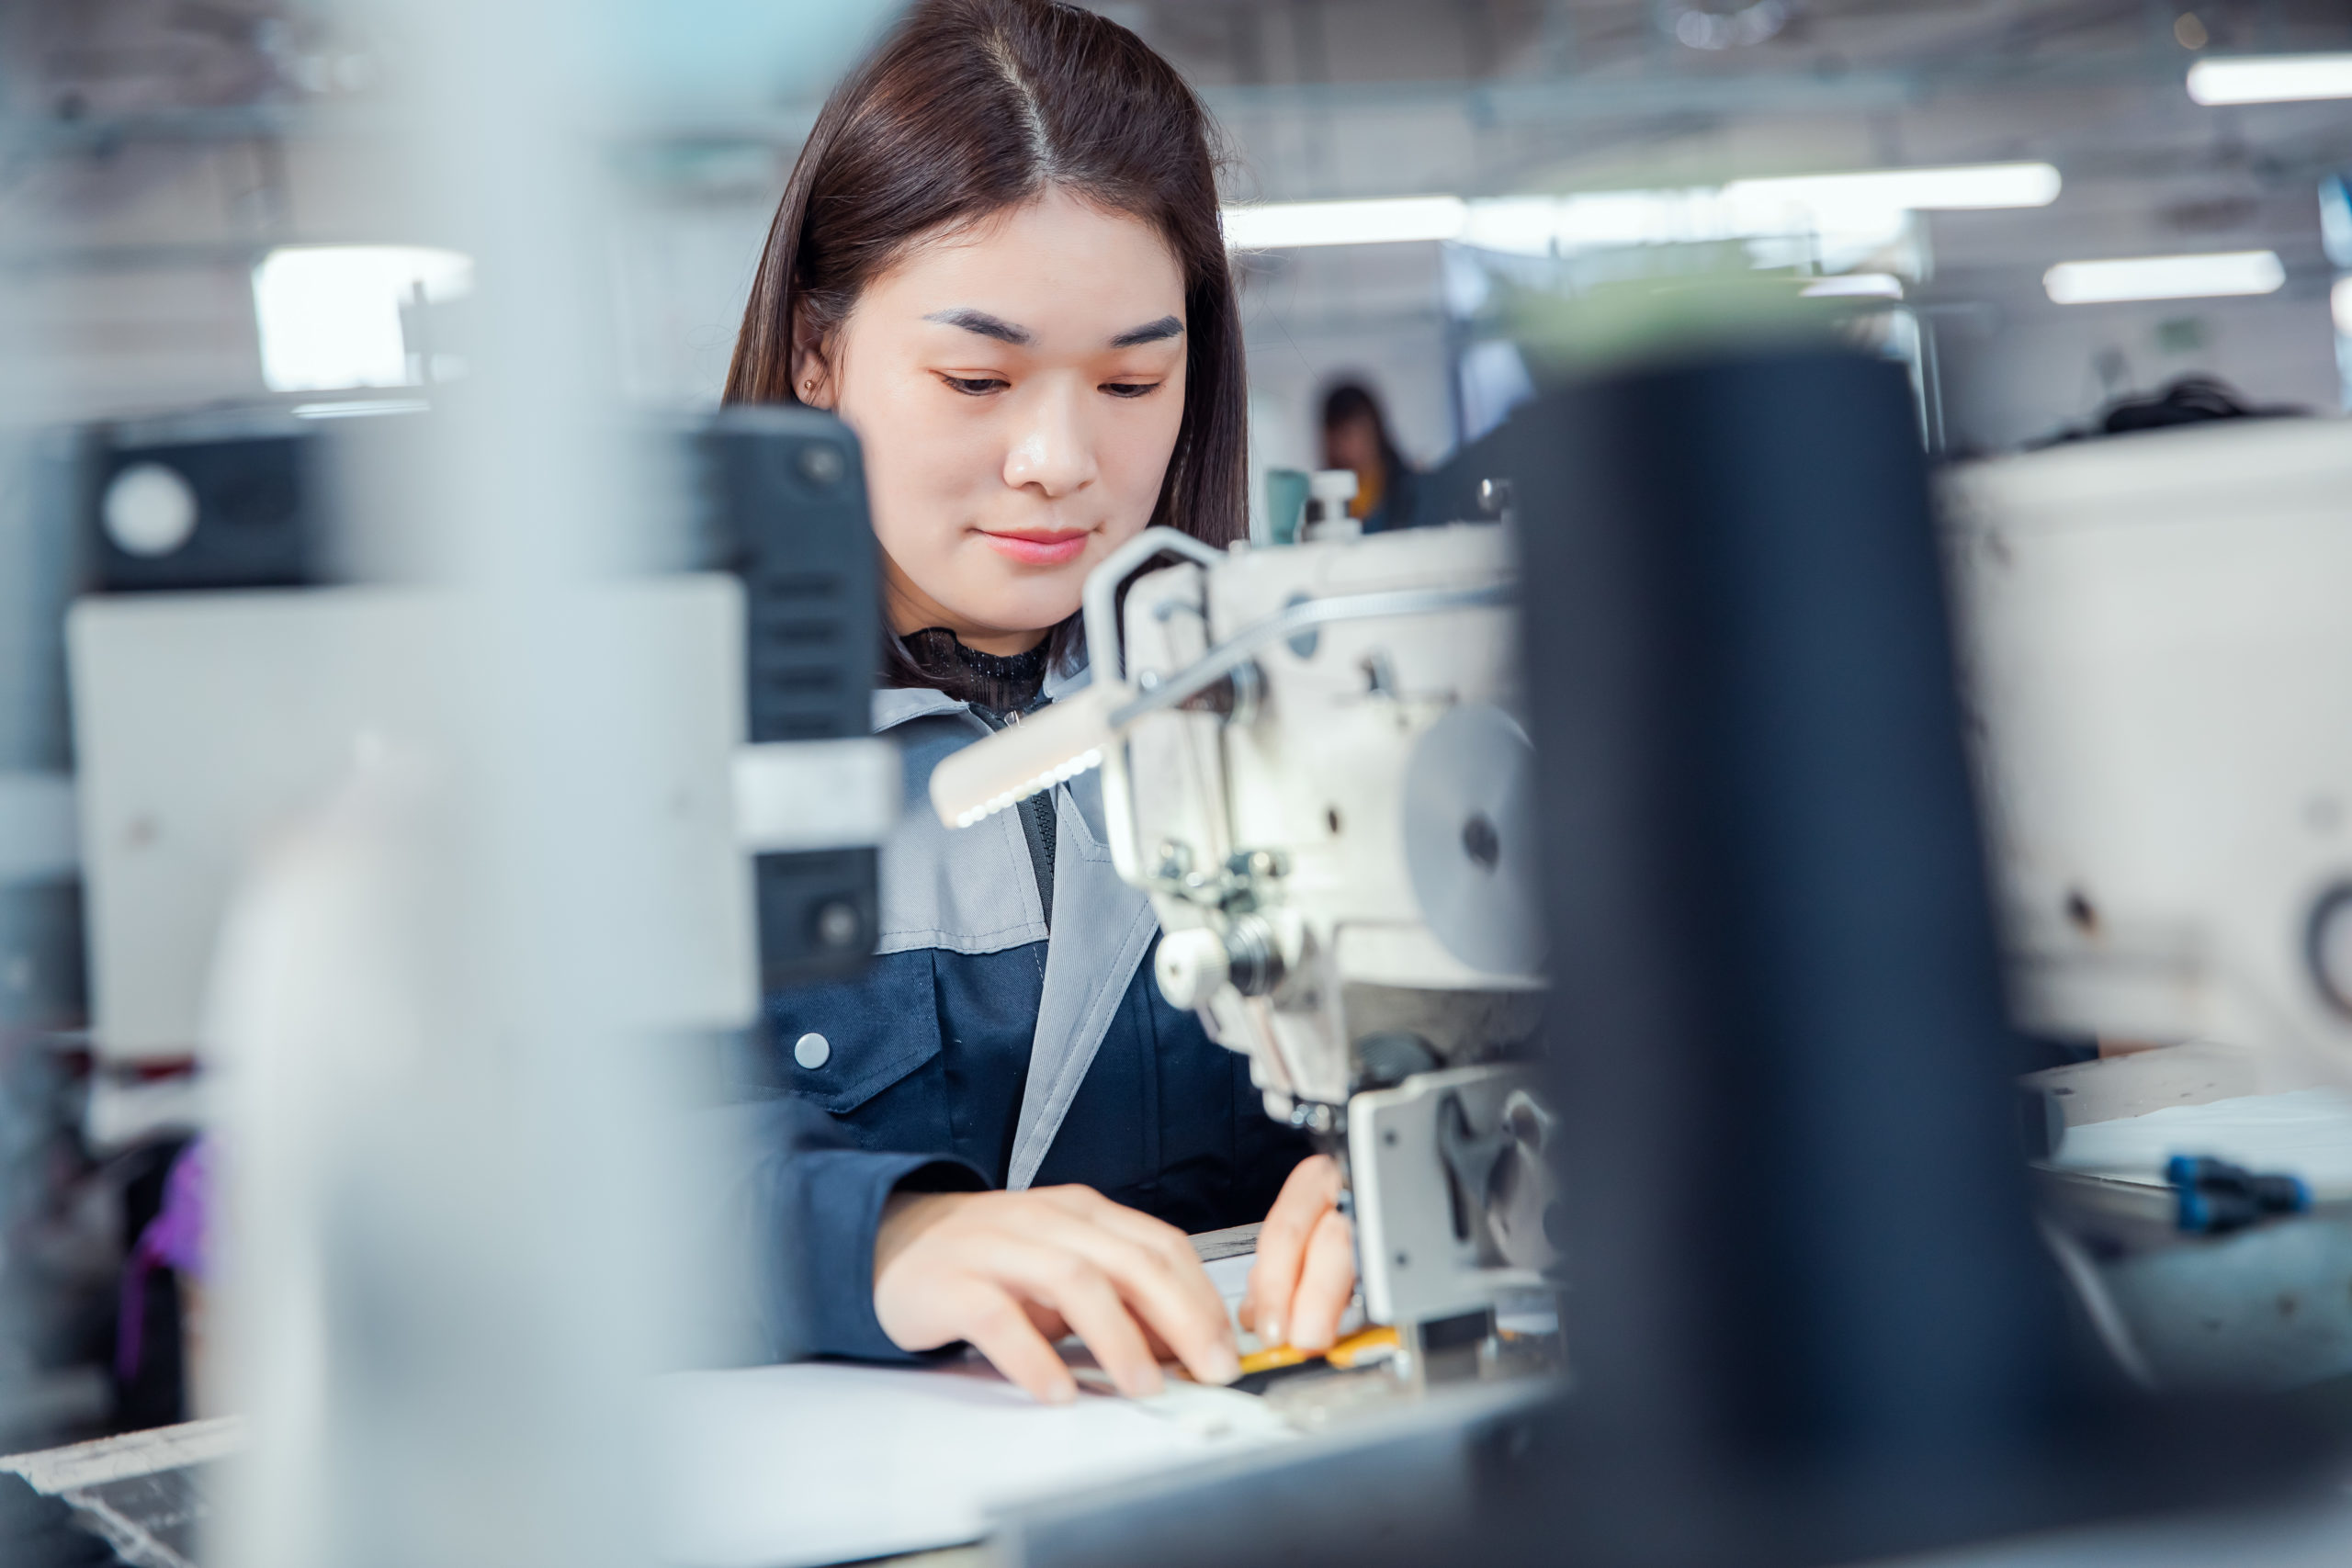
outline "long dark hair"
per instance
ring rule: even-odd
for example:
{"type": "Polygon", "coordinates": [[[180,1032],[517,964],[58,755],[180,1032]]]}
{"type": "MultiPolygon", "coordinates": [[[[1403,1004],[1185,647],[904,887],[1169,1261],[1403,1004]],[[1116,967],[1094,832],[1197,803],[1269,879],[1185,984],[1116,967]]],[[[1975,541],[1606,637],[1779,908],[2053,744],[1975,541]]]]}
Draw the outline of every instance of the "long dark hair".
{"type": "MultiPolygon", "coordinates": [[[[1057,187],[1151,224],[1171,248],[1185,277],[1187,347],[1186,403],[1152,520],[1223,547],[1246,532],[1246,393],[1239,316],[1219,222],[1213,130],[1205,109],[1176,72],[1129,30],[1089,11],[1046,0],[922,0],[829,99],[797,160],[765,244],[726,383],[724,402],[797,402],[793,373],[799,350],[830,344],[865,287],[923,235],[979,220],[1057,187]]],[[[885,636],[885,677],[901,684],[931,684],[896,637],[885,636]]],[[[1048,659],[1067,668],[1081,640],[1075,615],[1052,630],[1048,659]]]]}

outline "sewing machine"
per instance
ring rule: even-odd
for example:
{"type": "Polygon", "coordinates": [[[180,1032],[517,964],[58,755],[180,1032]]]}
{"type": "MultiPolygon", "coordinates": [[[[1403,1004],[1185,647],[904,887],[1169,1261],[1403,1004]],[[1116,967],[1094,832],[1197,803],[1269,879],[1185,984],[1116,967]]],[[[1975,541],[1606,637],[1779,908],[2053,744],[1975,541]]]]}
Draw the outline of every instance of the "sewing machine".
{"type": "Polygon", "coordinates": [[[1111,848],[1123,878],[1149,893],[1163,929],[1156,977],[1171,1003],[1198,1011],[1215,1040],[1248,1055],[1270,1115],[1309,1132],[1345,1170],[1367,1317],[1399,1330],[1398,1373],[1419,1382],[1436,1363],[1495,1365],[1494,1309],[1549,1290],[1547,1111],[1530,1059],[1544,995],[1532,749],[1521,721],[1513,539],[1501,524],[1466,525],[1221,552],[1171,529],[1152,528],[1111,555],[1088,581],[1084,611],[1095,681],[1084,694],[959,753],[934,774],[933,802],[950,824],[967,823],[1086,767],[1100,765],[1111,848]],[[1181,562],[1129,578],[1162,553],[1181,562]]]}
{"type": "MultiPolygon", "coordinates": [[[[2352,429],[2330,420],[2211,426],[2063,448],[1960,469],[1946,485],[1947,523],[1981,771],[2021,1021],[2042,1030],[2156,1043],[2214,1043],[2197,1099],[2294,1088],[2352,1073],[2352,902],[2345,893],[2346,808],[2352,806],[2352,726],[2341,587],[2352,571],[2352,519],[2342,501],[2352,478],[2352,429]]],[[[2109,1115],[2180,1100],[2177,1090],[2109,1100],[2109,1115]]],[[[2161,1055],[2131,1072],[2169,1068],[2161,1055]]]]}
{"type": "Polygon", "coordinates": [[[2109,1055],[2030,1077],[2052,1113],[2052,1163],[2090,1174],[2044,1181],[2056,1244],[2083,1240],[2069,1273],[2105,1313],[2122,1362],[2149,1382],[2278,1386],[2352,1371],[2352,1206],[2329,1146],[2352,1145],[2352,1115],[2320,1087],[2352,1081],[2352,728],[2343,585],[2352,579],[2352,429],[2338,420],[2237,422],[2061,447],[1955,469],[1944,485],[1947,545],[2014,1011],[2022,1025],[2051,1035],[2100,1038],[2109,1055]],[[2319,1205],[2309,1217],[2230,1235],[2183,1235],[2163,1180],[2167,1154],[2208,1155],[2307,1179],[2319,1205]]]}

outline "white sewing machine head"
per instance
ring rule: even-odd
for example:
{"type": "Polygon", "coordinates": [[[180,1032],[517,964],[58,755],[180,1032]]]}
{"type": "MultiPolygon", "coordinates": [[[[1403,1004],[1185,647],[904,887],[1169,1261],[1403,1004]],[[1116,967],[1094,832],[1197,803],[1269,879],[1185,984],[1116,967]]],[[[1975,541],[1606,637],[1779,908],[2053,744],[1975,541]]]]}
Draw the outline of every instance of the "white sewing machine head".
{"type": "MultiPolygon", "coordinates": [[[[1957,608],[2018,1013],[2030,1027],[2156,1043],[2208,1042],[2177,1064],[2182,1085],[2116,1103],[2104,1115],[2352,1076],[2352,624],[2343,602],[2352,570],[2352,424],[2331,419],[2214,424],[2074,446],[1961,468],[1947,477],[1945,495],[1957,608]]],[[[2124,1058],[2143,1077],[2166,1065],[2124,1058]]]]}
{"type": "Polygon", "coordinates": [[[933,801],[947,822],[967,822],[1099,762],[1112,850],[1123,877],[1149,892],[1164,930],[1157,976],[1170,1002],[1198,1010],[1216,1040],[1249,1055],[1271,1114],[1317,1134],[1349,1169],[1368,1311],[1375,1321],[1411,1325],[1487,1309],[1506,1292],[1540,1287],[1553,1251],[1544,1235],[1543,1139],[1549,1125],[1529,1063],[1540,1019],[1543,958],[1531,746],[1521,723],[1513,543],[1505,525],[1465,525],[1226,553],[1168,529],[1152,529],[1111,556],[1089,580],[1085,610],[1095,682],[1084,694],[961,752],[934,773],[933,801]],[[1119,589],[1129,574],[1162,552],[1184,560],[1136,580],[1115,621],[1119,589]]]}
{"type": "Polygon", "coordinates": [[[1121,868],[1152,893],[1164,930],[1158,976],[1171,1003],[1202,1010],[1220,1041],[1250,1053],[1272,1113],[1322,1127],[1363,1082],[1403,1076],[1362,1063],[1352,1045],[1400,1031],[1426,1041],[1430,1067],[1486,1060],[1523,1014],[1540,965],[1528,742],[1521,724],[1509,544],[1499,527],[1471,525],[1243,554],[1211,568],[1188,563],[1141,578],[1127,595],[1123,676],[1139,693],[1159,690],[1245,631],[1299,618],[1298,630],[1264,637],[1193,706],[1160,706],[1126,727],[1123,752],[1106,759],[1106,791],[1125,797],[1135,866],[1121,868]]]}

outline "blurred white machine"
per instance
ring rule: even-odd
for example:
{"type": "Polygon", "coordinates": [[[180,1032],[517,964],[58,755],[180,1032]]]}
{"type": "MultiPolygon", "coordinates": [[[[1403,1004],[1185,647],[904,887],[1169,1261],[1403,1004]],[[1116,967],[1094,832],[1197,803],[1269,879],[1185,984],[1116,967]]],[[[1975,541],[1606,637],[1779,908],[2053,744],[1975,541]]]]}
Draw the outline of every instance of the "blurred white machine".
{"type": "Polygon", "coordinates": [[[2020,1022],[2048,1032],[2180,1047],[2066,1069],[2068,1122],[2099,1121],[2169,1106],[2352,1079],[2352,424],[2313,420],[2213,424],[2065,446],[1955,470],[1945,491],[1963,659],[2020,1022]]]}
{"type": "Polygon", "coordinates": [[[2057,1136],[2041,1182],[2046,1234],[2120,1367],[2143,1383],[2239,1389],[2295,1387],[2352,1373],[2352,424],[2338,420],[2222,423],[2070,446],[1955,469],[1944,492],[1956,615],[2015,1014],[2025,1028],[2101,1042],[2102,1057],[2030,1075],[2057,1136]],[[2301,1185],[2309,1212],[2214,1222],[2215,1206],[2176,1187],[2175,1156],[2203,1156],[2301,1185]]]}
{"type": "MultiPolygon", "coordinates": [[[[458,605],[425,591],[341,588],[85,598],[68,617],[96,1044],[110,1061],[199,1055],[218,933],[231,900],[268,844],[369,770],[401,765],[445,777],[465,750],[448,699],[470,657],[458,605]]],[[[733,580],[716,574],[660,579],[584,595],[577,612],[597,627],[614,678],[652,683],[669,732],[646,738],[649,765],[631,799],[643,872],[657,888],[628,938],[654,989],[640,998],[646,1028],[714,1028],[738,1026],[757,1006],[751,888],[730,773],[742,755],[742,594],[733,580]]]]}
{"type": "Polygon", "coordinates": [[[1085,612],[1095,680],[1084,693],[957,754],[933,774],[933,802],[950,824],[967,823],[1099,762],[1111,848],[1122,876],[1149,892],[1163,928],[1157,978],[1172,1004],[1199,1010],[1214,1038],[1249,1056],[1270,1114],[1313,1132],[1347,1170],[1368,1316],[1401,1329],[1407,1370],[1427,1366],[1419,1330],[1484,1315],[1516,1293],[1547,1289],[1545,1129],[1532,1053],[1542,999],[1539,861],[1532,797],[1532,750],[1521,722],[1513,543],[1504,525],[1469,524],[1270,548],[1214,549],[1170,529],[1151,529],[1114,554],[1089,578],[1085,612]],[[1127,576],[1164,551],[1183,561],[1136,580],[1116,609],[1127,576]]]}
{"type": "MultiPolygon", "coordinates": [[[[96,1047],[107,1062],[135,1063],[198,1056],[224,910],[269,843],[372,769],[396,763],[444,773],[466,750],[450,701],[472,659],[460,604],[424,590],[345,588],[96,596],[74,604],[68,624],[96,1047]]],[[[623,942],[646,987],[633,1021],[656,1030],[733,1029],[755,1013],[761,977],[750,855],[829,850],[877,838],[898,798],[896,752],[867,739],[745,744],[744,592],[733,575],[704,572],[584,590],[571,612],[594,629],[604,663],[580,679],[650,690],[662,728],[644,737],[642,774],[611,784],[627,795],[618,810],[639,827],[599,852],[628,855],[650,895],[629,909],[623,942]]],[[[94,1132],[106,1143],[153,1112],[110,1090],[93,1099],[94,1132]]]]}

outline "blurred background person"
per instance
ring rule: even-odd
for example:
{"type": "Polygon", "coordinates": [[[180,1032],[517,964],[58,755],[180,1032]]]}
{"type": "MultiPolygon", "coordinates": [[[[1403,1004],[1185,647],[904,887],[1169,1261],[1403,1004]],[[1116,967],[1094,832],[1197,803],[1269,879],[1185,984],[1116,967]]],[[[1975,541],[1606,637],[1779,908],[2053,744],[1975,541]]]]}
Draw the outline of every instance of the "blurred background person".
{"type": "Polygon", "coordinates": [[[1418,473],[1396,447],[1376,394],[1360,381],[1350,379],[1336,383],[1325,394],[1322,407],[1320,467],[1327,469],[1351,469],[1357,475],[1358,488],[1349,511],[1368,534],[1413,525],[1418,473]]]}

